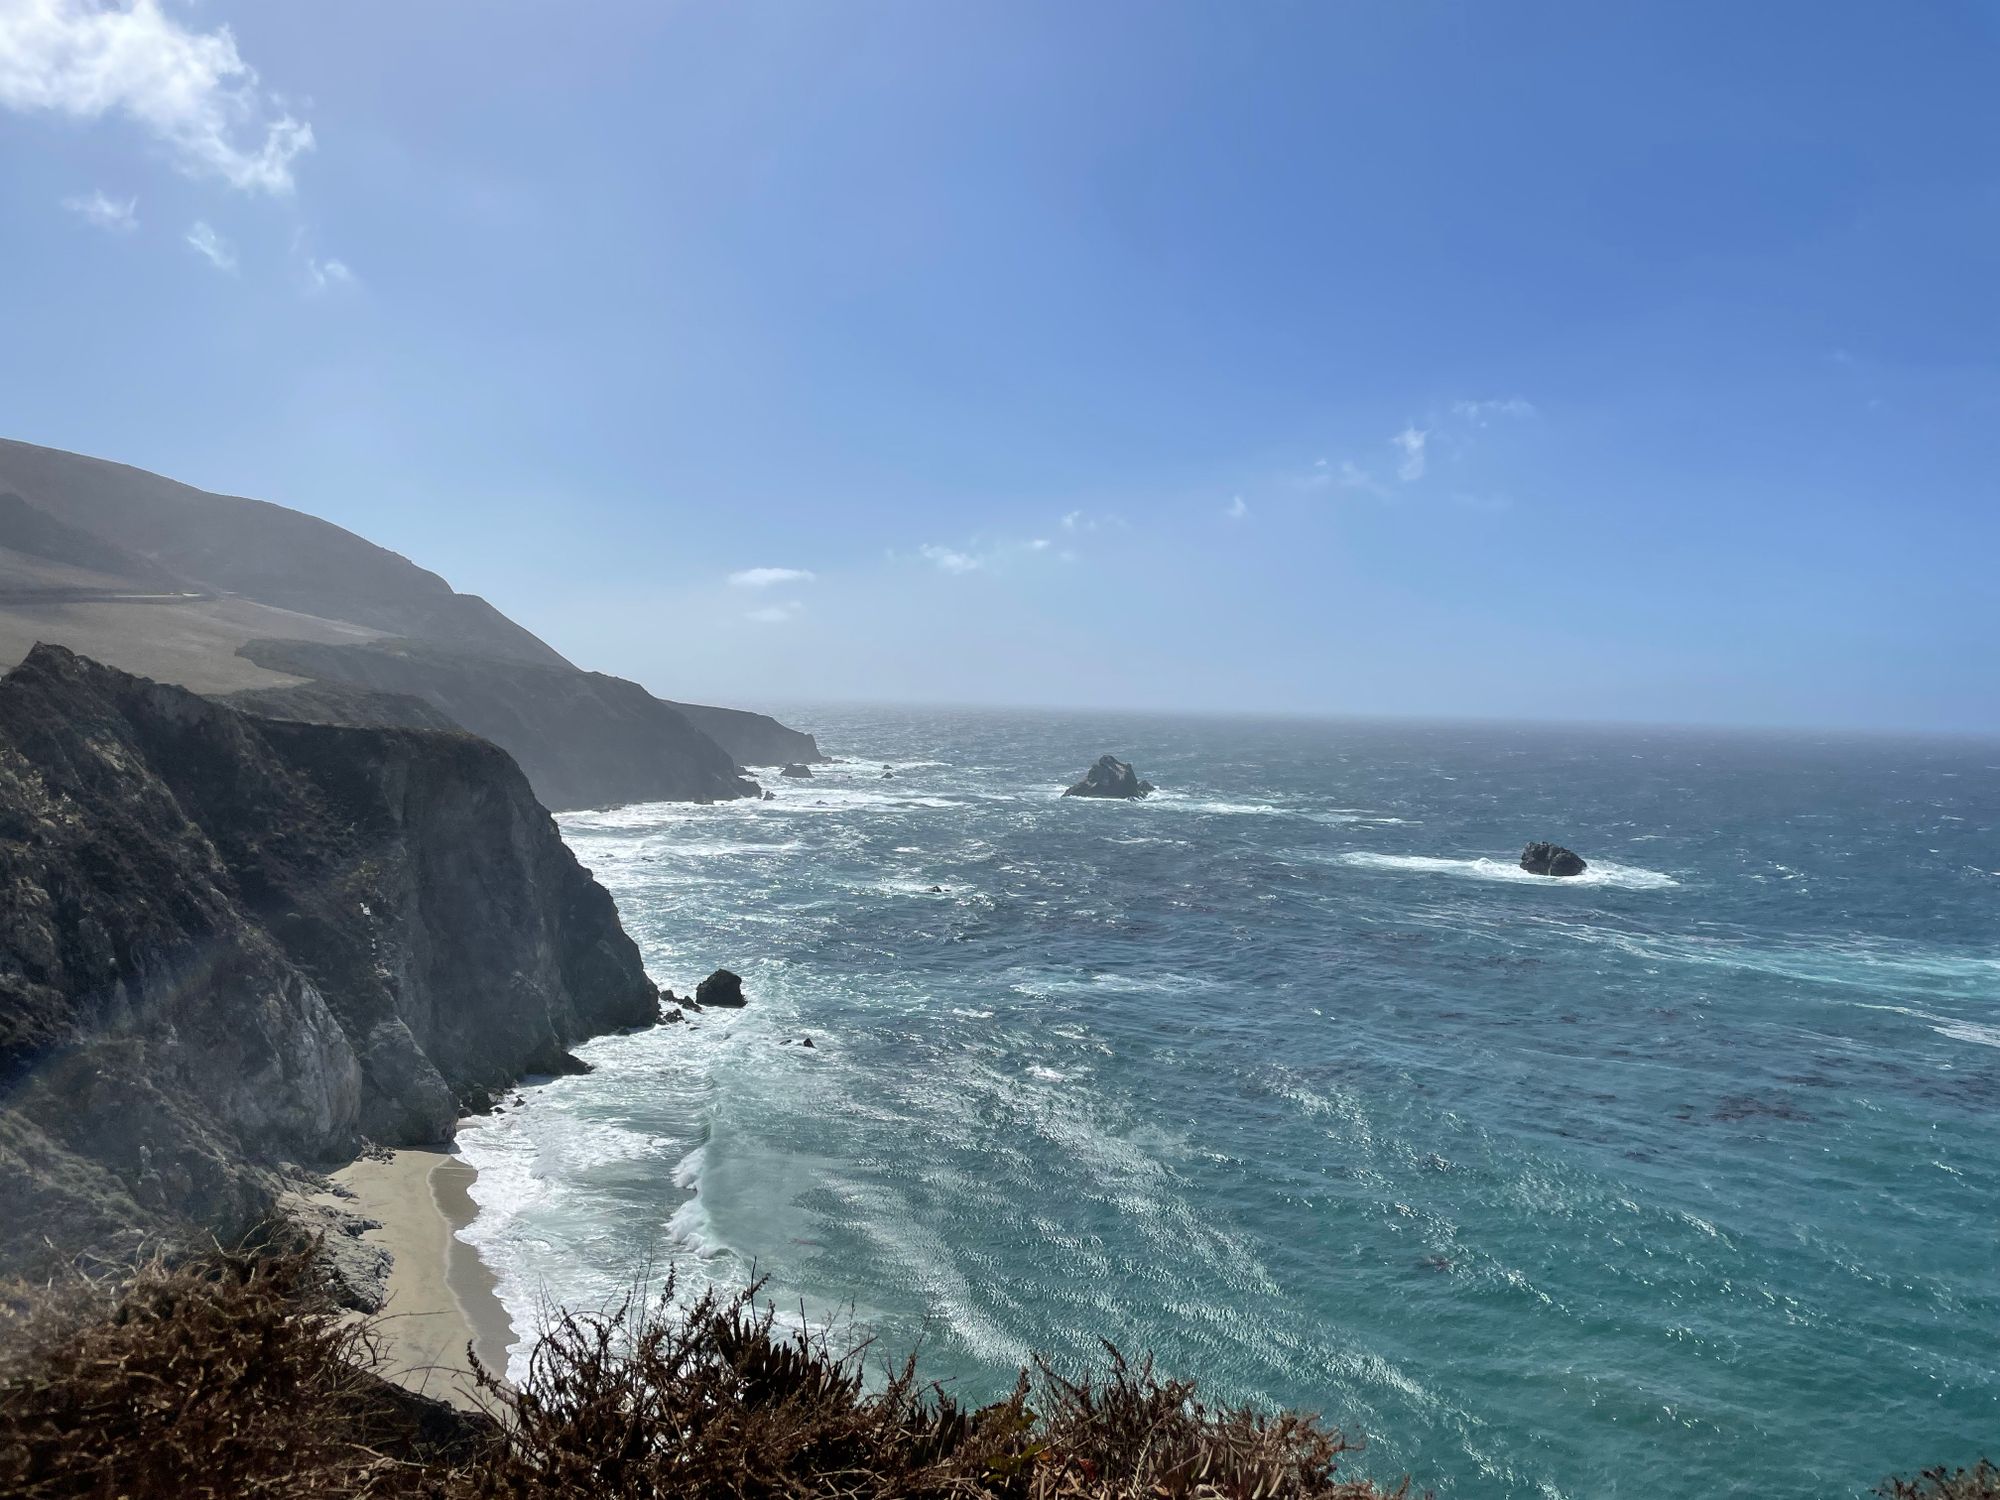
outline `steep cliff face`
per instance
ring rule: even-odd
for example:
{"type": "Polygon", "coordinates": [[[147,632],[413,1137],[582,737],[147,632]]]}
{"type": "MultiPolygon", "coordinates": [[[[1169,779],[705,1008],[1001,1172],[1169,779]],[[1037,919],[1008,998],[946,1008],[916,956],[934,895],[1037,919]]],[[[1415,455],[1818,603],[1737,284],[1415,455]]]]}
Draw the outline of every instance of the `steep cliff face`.
{"type": "Polygon", "coordinates": [[[240,1230],[270,1199],[281,1164],[338,1159],[365,1137],[401,1144],[448,1136],[462,1097],[560,1062],[564,1048],[589,1033],[654,1020],[657,998],[608,896],[575,861],[513,761],[466,734],[264,721],[44,646],[0,682],[0,1269],[30,1266],[54,1253],[120,1253],[143,1233],[240,1230]]]}
{"type": "Polygon", "coordinates": [[[812,734],[795,730],[766,715],[744,710],[672,702],[668,703],[743,767],[784,765],[790,763],[820,763],[827,760],[812,734]]]}
{"type": "MultiPolygon", "coordinates": [[[[544,804],[563,810],[657,800],[717,801],[757,794],[757,786],[737,775],[737,761],[672,706],[653,697],[637,684],[607,675],[459,655],[401,639],[352,648],[274,639],[245,644],[241,654],[261,666],[327,683],[420,700],[460,726],[499,745],[517,760],[544,804]]],[[[314,707],[344,723],[336,708],[306,703],[302,696],[275,692],[252,700],[260,711],[303,715],[314,707]]]]}

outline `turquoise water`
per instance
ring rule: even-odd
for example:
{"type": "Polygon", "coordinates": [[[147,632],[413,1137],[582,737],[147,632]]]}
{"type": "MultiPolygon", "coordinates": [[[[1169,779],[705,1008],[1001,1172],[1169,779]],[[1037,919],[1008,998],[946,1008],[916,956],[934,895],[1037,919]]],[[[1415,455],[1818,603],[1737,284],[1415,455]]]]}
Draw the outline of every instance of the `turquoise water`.
{"type": "Polygon", "coordinates": [[[525,1089],[523,1105],[465,1131],[481,1213],[471,1232],[524,1328],[541,1300],[601,1303],[647,1266],[679,1265],[690,1288],[766,1275],[777,1302],[810,1318],[851,1315],[973,1396],[1001,1390],[1032,1351],[1087,1360],[1104,1336],[1230,1397],[1317,1409],[1368,1438],[1367,1472],[1415,1475],[1447,1496],[1859,1496],[1883,1476],[2000,1445],[2000,745],[1661,732],[847,710],[798,716],[842,762],[762,803],[564,815],[565,836],[613,893],[656,978],[683,990],[718,964],[745,974],[751,1008],[587,1046],[596,1073],[525,1089]],[[1108,749],[1165,789],[1141,805],[1060,801],[1056,791],[1108,749]],[[1511,868],[1526,839],[1565,841],[1594,862],[1581,881],[1540,881],[1511,868]]]}

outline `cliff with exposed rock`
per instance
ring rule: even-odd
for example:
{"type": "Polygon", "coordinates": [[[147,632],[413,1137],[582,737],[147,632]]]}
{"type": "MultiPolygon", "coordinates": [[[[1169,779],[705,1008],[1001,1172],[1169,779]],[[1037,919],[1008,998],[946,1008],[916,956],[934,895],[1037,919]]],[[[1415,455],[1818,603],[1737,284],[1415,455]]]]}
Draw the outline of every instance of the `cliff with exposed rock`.
{"type": "Polygon", "coordinates": [[[446,1138],[463,1103],[526,1072],[563,1066],[566,1048],[591,1033],[654,1021],[658,999],[607,893],[578,865],[517,766],[502,750],[464,733],[267,721],[44,645],[0,682],[0,1270],[20,1270],[80,1254],[125,1256],[145,1237],[241,1231],[269,1204],[291,1166],[346,1158],[366,1138],[398,1145],[446,1138]]]}

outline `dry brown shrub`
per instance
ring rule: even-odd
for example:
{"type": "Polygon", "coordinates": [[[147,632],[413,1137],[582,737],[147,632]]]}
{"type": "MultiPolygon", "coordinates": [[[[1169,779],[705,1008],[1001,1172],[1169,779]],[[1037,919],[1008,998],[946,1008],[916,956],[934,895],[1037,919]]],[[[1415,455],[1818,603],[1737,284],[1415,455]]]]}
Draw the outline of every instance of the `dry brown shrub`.
{"type": "Polygon", "coordinates": [[[1385,1492],[1335,1473],[1350,1443],[1309,1418],[1203,1408],[1191,1383],[1160,1382],[1148,1363],[1132,1364],[1107,1345],[1110,1367],[1101,1377],[1066,1378],[1045,1364],[1022,1376],[1009,1398],[974,1410],[917,1377],[913,1360],[891,1370],[875,1391],[863,1382],[864,1343],[837,1348],[828,1332],[778,1332],[772,1310],[757,1308],[754,1288],[732,1298],[706,1295],[690,1309],[672,1309],[672,1284],[650,1305],[635,1298],[605,1314],[557,1313],[532,1358],[529,1376],[517,1392],[488,1377],[486,1391],[508,1414],[503,1438],[452,1476],[451,1497],[602,1497],[606,1500],[653,1500],[692,1495],[939,1500],[1109,1500],[1118,1496],[1166,1500],[1379,1500],[1385,1492]]]}
{"type": "Polygon", "coordinates": [[[131,1500],[394,1494],[408,1469],[367,1446],[374,1354],[367,1327],[341,1318],[319,1286],[310,1256],[260,1258],[220,1253],[179,1267],[150,1263],[119,1287],[70,1283],[53,1292],[8,1295],[0,1373],[0,1493],[29,1500],[120,1496],[131,1500]]]}
{"type": "Polygon", "coordinates": [[[750,1292],[675,1309],[671,1292],[601,1314],[556,1313],[519,1390],[479,1370],[498,1421],[450,1410],[377,1380],[370,1325],[338,1314],[307,1253],[258,1256],[219,1253],[176,1268],[152,1264],[115,1290],[82,1286],[7,1300],[0,1347],[0,1494],[30,1500],[196,1500],[406,1496],[434,1500],[651,1500],[706,1495],[801,1500],[1383,1500],[1384,1492],[1335,1472],[1351,1445],[1310,1419],[1204,1408],[1190,1383],[1164,1381],[1111,1349],[1102,1375],[1073,1378],[1041,1364],[1003,1400],[974,1410],[916,1376],[914,1360],[864,1381],[865,1342],[836,1345],[829,1332],[784,1332],[750,1292]]]}
{"type": "Polygon", "coordinates": [[[1926,1470],[1914,1479],[1891,1478],[1877,1492],[1886,1500],[2000,1500],[2000,1469],[1982,1457],[1972,1470],[1960,1469],[1952,1470],[1942,1466],[1926,1470]]]}

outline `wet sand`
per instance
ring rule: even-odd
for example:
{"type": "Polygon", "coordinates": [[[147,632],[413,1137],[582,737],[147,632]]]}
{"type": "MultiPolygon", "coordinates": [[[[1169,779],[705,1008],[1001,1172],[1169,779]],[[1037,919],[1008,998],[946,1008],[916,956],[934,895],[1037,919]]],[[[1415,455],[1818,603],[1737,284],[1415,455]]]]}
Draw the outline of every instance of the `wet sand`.
{"type": "Polygon", "coordinates": [[[463,1405],[477,1404],[466,1351],[469,1343],[487,1370],[504,1376],[515,1330],[495,1291],[496,1279],[456,1232],[470,1223],[477,1210],[468,1193],[477,1171],[444,1148],[408,1148],[382,1160],[358,1160],[332,1174],[333,1180],[354,1196],[345,1205],[382,1224],[364,1237],[393,1255],[386,1305],[378,1321],[386,1362],[383,1372],[406,1386],[463,1405]]]}

